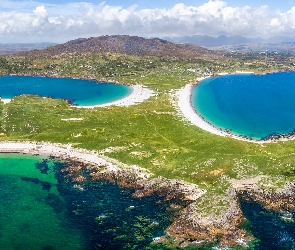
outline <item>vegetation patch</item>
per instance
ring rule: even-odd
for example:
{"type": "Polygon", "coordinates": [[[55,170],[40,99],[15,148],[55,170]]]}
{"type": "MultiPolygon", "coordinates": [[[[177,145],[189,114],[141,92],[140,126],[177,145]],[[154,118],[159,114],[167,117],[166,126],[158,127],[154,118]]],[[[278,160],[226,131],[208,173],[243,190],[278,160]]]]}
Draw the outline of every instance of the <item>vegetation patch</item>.
{"type": "Polygon", "coordinates": [[[71,107],[66,101],[29,95],[16,96],[9,104],[0,103],[0,140],[26,140],[71,144],[72,146],[96,151],[129,165],[137,165],[150,171],[156,177],[162,176],[169,179],[177,179],[196,184],[208,192],[198,200],[197,209],[203,215],[219,214],[226,210],[231,201],[226,191],[231,187],[231,179],[242,180],[258,176],[263,176],[258,184],[265,189],[282,187],[287,181],[295,181],[295,141],[291,141],[261,144],[241,141],[230,138],[213,135],[198,128],[181,117],[171,100],[171,93],[199,77],[220,72],[235,72],[236,70],[262,72],[273,70],[290,70],[294,59],[290,57],[280,57],[281,63],[277,65],[275,55],[263,57],[263,64],[259,57],[247,57],[228,55],[221,56],[217,59],[208,57],[204,60],[200,57],[190,58],[93,52],[47,53],[33,53],[25,55],[9,55],[0,57],[0,74],[18,74],[84,78],[105,81],[119,82],[125,84],[143,84],[159,93],[140,104],[127,107],[112,106],[108,107],[88,109],[71,107]]]}

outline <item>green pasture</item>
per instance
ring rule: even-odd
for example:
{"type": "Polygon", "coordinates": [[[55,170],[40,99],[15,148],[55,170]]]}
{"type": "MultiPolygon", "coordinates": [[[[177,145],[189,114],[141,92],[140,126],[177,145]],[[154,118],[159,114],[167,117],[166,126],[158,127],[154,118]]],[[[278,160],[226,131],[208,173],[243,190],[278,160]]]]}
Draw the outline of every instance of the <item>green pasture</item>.
{"type": "MultiPolygon", "coordinates": [[[[238,179],[252,178],[258,175],[262,176],[261,185],[267,189],[280,187],[287,181],[293,181],[295,176],[295,141],[259,144],[250,142],[246,142],[210,134],[191,124],[181,116],[173,104],[171,93],[190,82],[207,70],[215,72],[232,71],[237,69],[239,62],[232,59],[223,59],[218,62],[200,60],[186,60],[149,57],[141,57],[111,54],[78,54],[30,58],[18,57],[6,57],[1,59],[0,72],[5,73],[52,75],[56,74],[69,77],[94,78],[98,80],[104,80],[117,81],[128,84],[142,84],[154,90],[158,94],[142,103],[128,107],[118,107],[114,106],[101,108],[87,109],[71,107],[65,101],[26,95],[15,97],[9,104],[0,104],[0,126],[1,140],[21,140],[44,141],[60,143],[69,143],[76,147],[94,150],[127,164],[140,166],[149,170],[156,176],[163,176],[167,178],[184,180],[196,184],[208,191],[205,198],[199,204],[200,210],[219,211],[229,203],[226,198],[226,190],[230,186],[229,180],[233,178],[238,179]],[[208,201],[212,200],[213,195],[216,201],[210,208],[208,201]],[[83,120],[62,120],[70,118],[83,118],[83,120]]],[[[242,70],[250,70],[245,66],[242,70]]]]}

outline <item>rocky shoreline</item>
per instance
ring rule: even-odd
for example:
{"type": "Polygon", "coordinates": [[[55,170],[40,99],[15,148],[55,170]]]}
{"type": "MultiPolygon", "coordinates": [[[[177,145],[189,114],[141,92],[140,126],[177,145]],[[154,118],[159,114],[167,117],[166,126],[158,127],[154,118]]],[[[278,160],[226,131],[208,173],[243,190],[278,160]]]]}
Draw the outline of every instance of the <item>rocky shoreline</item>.
{"type": "Polygon", "coordinates": [[[1,142],[0,147],[0,153],[16,153],[40,155],[64,160],[69,163],[66,168],[62,170],[66,173],[67,181],[75,188],[83,192],[83,183],[88,180],[83,174],[86,170],[91,178],[90,181],[107,181],[125,188],[130,188],[134,189],[133,196],[138,198],[148,196],[155,195],[163,202],[179,211],[178,215],[173,222],[166,230],[167,236],[163,235],[160,239],[155,239],[155,242],[168,240],[166,237],[171,237],[182,247],[192,244],[202,245],[208,243],[215,243],[220,247],[231,245],[238,245],[247,248],[247,243],[254,239],[246,230],[239,227],[245,220],[239,204],[239,196],[243,195],[251,198],[253,202],[258,202],[268,209],[285,215],[289,215],[288,211],[294,210],[295,192],[295,185],[291,183],[286,184],[284,188],[274,190],[266,191],[262,189],[255,183],[250,185],[245,181],[246,185],[232,185],[226,192],[226,205],[217,213],[212,213],[206,214],[199,211],[198,204],[205,195],[207,190],[200,189],[196,184],[188,183],[178,180],[172,180],[162,177],[153,178],[152,174],[145,169],[135,166],[128,166],[115,160],[100,155],[96,152],[73,148],[69,145],[31,142],[1,142]]]}

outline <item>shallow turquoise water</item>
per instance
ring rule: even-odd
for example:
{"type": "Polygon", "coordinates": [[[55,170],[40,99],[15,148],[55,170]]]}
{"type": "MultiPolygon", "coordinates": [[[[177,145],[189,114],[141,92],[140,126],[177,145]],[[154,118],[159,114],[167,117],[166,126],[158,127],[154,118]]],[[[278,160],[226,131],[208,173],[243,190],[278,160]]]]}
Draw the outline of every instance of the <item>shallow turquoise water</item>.
{"type": "MultiPolygon", "coordinates": [[[[12,154],[0,154],[0,249],[7,250],[17,250],[21,249],[32,250],[84,250],[107,249],[144,249],[149,246],[154,238],[164,234],[164,230],[171,222],[171,210],[159,202],[159,198],[151,196],[139,199],[132,197],[133,190],[120,188],[116,185],[100,181],[75,182],[67,178],[70,173],[65,170],[69,166],[67,163],[51,159],[43,159],[39,156],[12,154]]],[[[89,173],[85,169],[76,173],[89,179],[89,173]]]]}
{"type": "Polygon", "coordinates": [[[0,220],[0,243],[1,249],[28,249],[37,250],[46,249],[74,250],[85,249],[85,238],[82,230],[75,226],[74,222],[67,218],[67,213],[65,201],[60,195],[57,189],[57,183],[53,172],[46,174],[41,174],[34,164],[41,160],[39,157],[27,156],[20,156],[13,154],[1,154],[0,159],[0,211],[1,215],[0,220]]]}
{"type": "Polygon", "coordinates": [[[131,93],[131,88],[127,86],[110,83],[98,83],[94,81],[77,79],[65,78],[34,77],[34,76],[0,76],[0,97],[9,99],[22,94],[35,94],[41,96],[50,96],[54,98],[58,98],[68,100],[77,105],[82,106],[88,106],[102,104],[114,101],[122,98],[131,93]]]}
{"type": "Polygon", "coordinates": [[[232,133],[258,139],[262,139],[273,134],[287,134],[295,129],[295,72],[282,72],[264,75],[244,74],[235,74],[206,79],[202,81],[198,85],[193,87],[191,102],[196,111],[207,121],[217,127],[223,129],[230,129],[232,133]]]}

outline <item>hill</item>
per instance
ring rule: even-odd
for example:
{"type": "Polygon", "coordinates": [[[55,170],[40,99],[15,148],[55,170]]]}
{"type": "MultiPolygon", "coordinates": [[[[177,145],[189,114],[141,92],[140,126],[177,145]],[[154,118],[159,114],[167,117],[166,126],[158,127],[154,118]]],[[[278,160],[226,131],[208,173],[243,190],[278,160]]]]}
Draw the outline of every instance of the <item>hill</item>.
{"type": "Polygon", "coordinates": [[[103,36],[87,38],[81,38],[69,41],[63,44],[60,44],[38,51],[38,53],[58,54],[64,53],[87,52],[108,52],[131,55],[154,56],[174,57],[191,59],[190,58],[202,57],[209,58],[215,57],[219,54],[215,52],[192,44],[177,44],[157,38],[153,38],[149,39],[141,37],[124,35],[115,35],[111,36],[103,36]]]}

